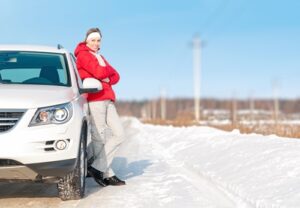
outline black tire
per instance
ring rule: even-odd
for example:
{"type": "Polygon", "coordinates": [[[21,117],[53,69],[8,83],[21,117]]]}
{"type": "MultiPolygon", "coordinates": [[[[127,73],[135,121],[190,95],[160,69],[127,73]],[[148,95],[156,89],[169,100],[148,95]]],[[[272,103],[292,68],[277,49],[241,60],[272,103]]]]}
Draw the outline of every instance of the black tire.
{"type": "Polygon", "coordinates": [[[85,136],[84,131],[82,131],[81,136],[79,150],[76,166],[74,170],[65,176],[60,179],[57,185],[59,195],[60,199],[64,201],[69,200],[76,200],[80,199],[84,197],[85,189],[85,181],[87,166],[87,158],[86,147],[85,136]]]}

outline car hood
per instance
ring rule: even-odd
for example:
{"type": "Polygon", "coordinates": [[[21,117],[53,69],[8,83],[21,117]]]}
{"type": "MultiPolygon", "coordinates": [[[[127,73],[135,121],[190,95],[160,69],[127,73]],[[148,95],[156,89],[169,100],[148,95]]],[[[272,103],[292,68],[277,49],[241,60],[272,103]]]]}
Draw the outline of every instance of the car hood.
{"type": "Polygon", "coordinates": [[[4,84],[0,84],[0,109],[25,109],[42,107],[55,105],[64,103],[69,102],[75,98],[77,94],[73,91],[71,87],[54,86],[42,85],[24,85],[4,84]]]}

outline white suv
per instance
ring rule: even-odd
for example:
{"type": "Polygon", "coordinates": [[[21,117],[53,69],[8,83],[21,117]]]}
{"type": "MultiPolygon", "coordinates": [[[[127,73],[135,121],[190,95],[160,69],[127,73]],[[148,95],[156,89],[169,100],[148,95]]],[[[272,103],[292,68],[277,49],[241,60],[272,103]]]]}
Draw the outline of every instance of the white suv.
{"type": "Polygon", "coordinates": [[[90,133],[89,110],[85,94],[100,90],[101,85],[93,80],[88,80],[83,84],[78,74],[73,56],[60,46],[56,47],[12,45],[0,45],[0,181],[7,181],[11,182],[20,181],[49,182],[57,183],[59,196],[62,200],[79,199],[84,196],[87,161],[93,155],[87,155],[91,140],[90,133]]]}

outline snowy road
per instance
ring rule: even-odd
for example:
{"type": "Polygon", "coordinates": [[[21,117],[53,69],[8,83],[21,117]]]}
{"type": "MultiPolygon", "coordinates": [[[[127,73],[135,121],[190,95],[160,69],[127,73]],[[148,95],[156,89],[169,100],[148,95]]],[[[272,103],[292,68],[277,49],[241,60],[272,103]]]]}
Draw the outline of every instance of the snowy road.
{"type": "Polygon", "coordinates": [[[127,186],[101,188],[91,178],[87,179],[86,197],[82,200],[62,202],[57,196],[56,187],[52,185],[34,184],[14,184],[0,183],[0,207],[107,207],[111,208],[124,207],[132,208],[157,207],[175,207],[235,208],[299,207],[300,203],[300,167],[300,140],[278,138],[274,136],[265,137],[260,135],[242,135],[237,132],[225,132],[205,127],[198,127],[180,128],[143,125],[135,119],[124,119],[127,136],[127,140],[121,147],[113,163],[114,170],[123,179],[127,181],[127,186]]]}

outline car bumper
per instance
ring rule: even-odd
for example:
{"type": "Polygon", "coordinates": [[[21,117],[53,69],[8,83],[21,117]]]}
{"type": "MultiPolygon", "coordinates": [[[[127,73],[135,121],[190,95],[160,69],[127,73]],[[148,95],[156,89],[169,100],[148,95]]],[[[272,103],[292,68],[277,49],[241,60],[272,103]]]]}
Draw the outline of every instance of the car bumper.
{"type": "MultiPolygon", "coordinates": [[[[41,163],[27,164],[28,165],[18,164],[2,166],[0,168],[0,181],[4,181],[25,180],[38,181],[47,180],[60,177],[65,175],[72,171],[75,168],[76,164],[76,158],[72,159],[58,161],[41,163]]],[[[2,160],[2,164],[6,162],[2,160]]]]}
{"type": "Polygon", "coordinates": [[[0,134],[0,180],[14,180],[18,179],[31,180],[37,180],[44,177],[61,177],[72,171],[75,167],[76,159],[78,155],[80,138],[82,126],[82,117],[72,117],[66,124],[55,124],[27,127],[35,111],[28,110],[18,124],[11,130],[0,134]],[[67,144],[66,148],[60,151],[55,145],[58,140],[64,140],[67,144]],[[5,161],[16,161],[12,164],[5,164],[5,161]]]}
{"type": "Polygon", "coordinates": [[[53,124],[29,127],[28,126],[36,110],[28,110],[18,124],[8,132],[0,133],[0,159],[8,159],[13,160],[25,165],[29,164],[40,163],[72,159],[77,157],[82,123],[82,117],[80,118],[73,116],[66,124],[53,124]],[[63,150],[59,150],[54,146],[58,140],[65,140],[68,146],[63,150]]]}

